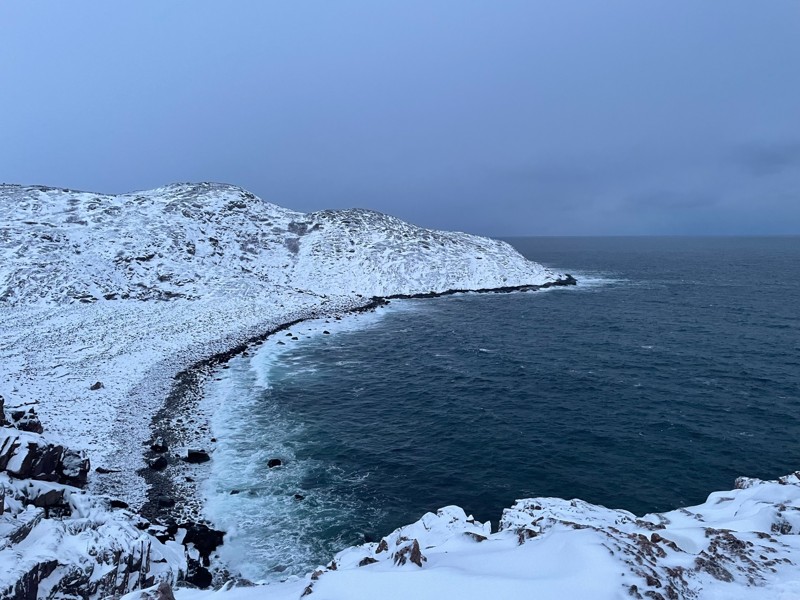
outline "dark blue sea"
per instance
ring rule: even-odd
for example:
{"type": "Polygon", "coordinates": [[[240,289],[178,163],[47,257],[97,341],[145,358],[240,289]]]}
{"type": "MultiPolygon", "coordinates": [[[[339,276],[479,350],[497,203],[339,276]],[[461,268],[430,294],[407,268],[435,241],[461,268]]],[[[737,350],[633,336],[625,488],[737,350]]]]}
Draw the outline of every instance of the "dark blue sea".
{"type": "Polygon", "coordinates": [[[712,490],[730,489],[739,474],[771,479],[800,468],[800,237],[745,238],[524,238],[509,240],[524,256],[578,277],[579,286],[531,293],[477,294],[395,302],[379,314],[295,328],[301,341],[264,349],[262,358],[237,359],[216,392],[223,407],[214,422],[221,439],[210,489],[209,512],[233,529],[228,557],[253,563],[249,574],[257,579],[307,571],[345,546],[377,538],[444,505],[457,504],[479,519],[496,521],[517,498],[540,496],[574,497],[639,514],[701,503],[712,490]],[[276,455],[286,462],[281,469],[264,469],[265,460],[276,455]]]}

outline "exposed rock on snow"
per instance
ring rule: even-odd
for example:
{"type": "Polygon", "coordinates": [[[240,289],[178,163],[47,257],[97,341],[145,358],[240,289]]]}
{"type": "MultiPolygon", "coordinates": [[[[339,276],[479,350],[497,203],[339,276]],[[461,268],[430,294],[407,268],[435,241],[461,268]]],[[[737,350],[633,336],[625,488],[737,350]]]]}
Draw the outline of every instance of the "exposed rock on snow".
{"type": "Polygon", "coordinates": [[[30,479],[55,482],[70,485],[81,486],[86,484],[89,467],[89,460],[84,451],[75,451],[47,441],[40,434],[5,427],[0,429],[0,471],[6,471],[12,476],[19,479],[30,479]]]}
{"type": "Polygon", "coordinates": [[[4,427],[0,431],[0,598],[31,599],[118,595],[162,581],[174,581],[187,569],[182,547],[174,542],[163,544],[142,530],[148,524],[132,513],[110,514],[115,501],[87,494],[77,487],[86,483],[90,463],[83,452],[71,450],[49,442],[40,434],[4,427]]]}
{"type": "MultiPolygon", "coordinates": [[[[580,501],[545,498],[520,500],[503,514],[498,532],[492,534],[488,523],[479,524],[457,507],[446,507],[398,530],[377,542],[341,551],[328,566],[308,575],[304,594],[333,599],[373,599],[377,597],[450,598],[469,599],[535,597],[544,599],[585,598],[633,598],[658,600],[694,598],[776,598],[787,590],[800,591],[797,563],[800,550],[800,478],[794,474],[773,482],[740,478],[734,491],[712,493],[703,505],[638,518],[627,511],[609,509],[580,501]]],[[[236,598],[279,598],[291,584],[285,590],[273,585],[254,590],[250,597],[243,589],[236,598]]]]}

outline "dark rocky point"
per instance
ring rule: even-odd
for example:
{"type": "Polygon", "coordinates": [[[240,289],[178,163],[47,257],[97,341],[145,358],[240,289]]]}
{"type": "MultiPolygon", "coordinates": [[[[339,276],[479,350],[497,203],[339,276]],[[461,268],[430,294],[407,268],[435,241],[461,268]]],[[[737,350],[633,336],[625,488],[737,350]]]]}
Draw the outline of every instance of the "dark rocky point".
{"type": "Polygon", "coordinates": [[[294,499],[297,501],[301,501],[305,499],[305,495],[304,497],[303,495],[298,493],[294,495],[294,499]]]}

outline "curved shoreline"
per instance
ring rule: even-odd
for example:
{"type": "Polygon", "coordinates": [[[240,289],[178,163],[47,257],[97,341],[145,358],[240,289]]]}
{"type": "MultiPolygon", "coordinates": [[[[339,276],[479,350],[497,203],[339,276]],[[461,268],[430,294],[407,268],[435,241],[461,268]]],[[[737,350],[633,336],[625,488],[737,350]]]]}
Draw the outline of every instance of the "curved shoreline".
{"type": "MultiPolygon", "coordinates": [[[[374,311],[396,299],[428,299],[464,293],[501,293],[528,292],[551,288],[577,285],[577,281],[571,274],[564,274],[563,278],[542,284],[481,289],[475,290],[459,289],[413,294],[398,294],[381,297],[374,297],[348,309],[327,311],[319,308],[302,317],[286,322],[250,337],[232,347],[202,359],[177,373],[162,406],[152,417],[150,428],[151,434],[144,454],[146,461],[159,456],[167,456],[168,466],[163,470],[154,470],[146,466],[136,472],[145,480],[147,501],[138,510],[144,517],[164,527],[167,536],[173,537],[177,524],[198,524],[202,527],[209,525],[202,513],[202,499],[194,478],[183,473],[183,482],[180,478],[183,462],[168,453],[157,452],[149,448],[152,442],[161,438],[171,450],[181,438],[192,437],[188,430],[188,425],[179,433],[174,430],[173,419],[182,420],[179,415],[187,417],[197,414],[203,385],[214,369],[260,345],[268,338],[306,321],[374,311]]],[[[237,573],[230,573],[223,563],[215,566],[227,577],[236,577],[237,573]]]]}

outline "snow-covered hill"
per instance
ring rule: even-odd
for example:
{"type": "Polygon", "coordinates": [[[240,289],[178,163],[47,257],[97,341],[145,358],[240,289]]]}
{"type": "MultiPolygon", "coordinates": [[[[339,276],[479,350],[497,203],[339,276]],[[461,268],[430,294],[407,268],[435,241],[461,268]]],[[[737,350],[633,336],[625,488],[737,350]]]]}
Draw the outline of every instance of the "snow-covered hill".
{"type": "Polygon", "coordinates": [[[41,187],[0,186],[0,300],[10,304],[92,302],[117,299],[162,300],[177,298],[200,299],[215,295],[266,295],[284,287],[318,295],[351,295],[380,296],[542,284],[562,277],[525,259],[505,243],[465,234],[431,231],[373,211],[356,209],[302,214],[263,201],[243,189],[223,184],[174,184],[151,191],[112,196],[41,187]]]}

